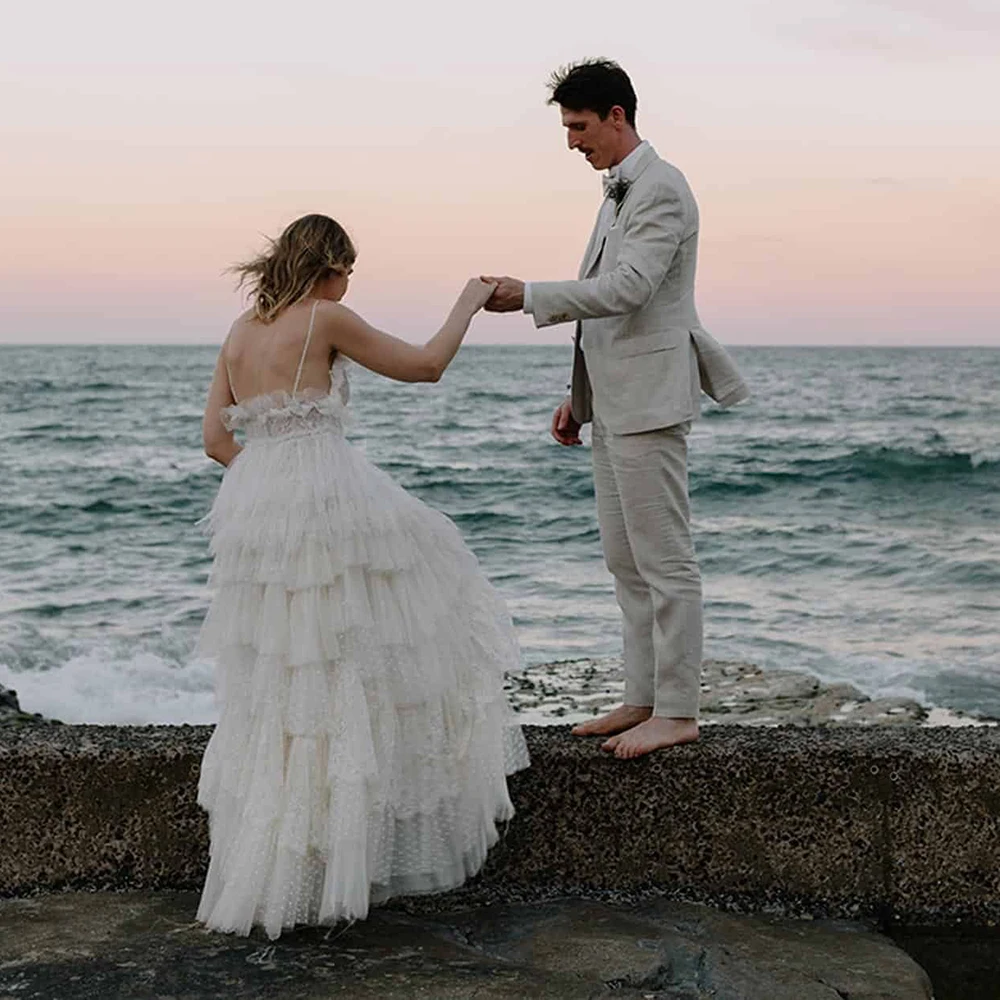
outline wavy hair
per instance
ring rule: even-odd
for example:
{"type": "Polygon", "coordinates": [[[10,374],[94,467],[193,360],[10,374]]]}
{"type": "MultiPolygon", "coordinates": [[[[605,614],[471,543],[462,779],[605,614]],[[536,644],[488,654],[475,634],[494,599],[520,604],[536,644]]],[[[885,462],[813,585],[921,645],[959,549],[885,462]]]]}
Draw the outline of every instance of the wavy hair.
{"type": "Polygon", "coordinates": [[[309,214],[289,224],[277,239],[269,239],[269,249],[255,258],[232,266],[229,270],[239,276],[238,287],[248,286],[256,315],[263,323],[270,323],[283,310],[308,295],[317,283],[335,274],[347,274],[356,260],[356,250],[348,234],[339,223],[324,214],[309,214]]]}

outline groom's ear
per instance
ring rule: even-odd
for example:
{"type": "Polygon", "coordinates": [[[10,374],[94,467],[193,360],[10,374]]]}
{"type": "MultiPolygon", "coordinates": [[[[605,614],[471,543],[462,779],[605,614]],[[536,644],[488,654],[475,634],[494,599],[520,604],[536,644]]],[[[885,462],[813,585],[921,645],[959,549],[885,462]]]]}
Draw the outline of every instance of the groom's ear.
{"type": "Polygon", "coordinates": [[[624,108],[619,105],[613,105],[609,111],[609,116],[612,120],[613,124],[618,128],[623,127],[627,122],[627,120],[624,108]]]}

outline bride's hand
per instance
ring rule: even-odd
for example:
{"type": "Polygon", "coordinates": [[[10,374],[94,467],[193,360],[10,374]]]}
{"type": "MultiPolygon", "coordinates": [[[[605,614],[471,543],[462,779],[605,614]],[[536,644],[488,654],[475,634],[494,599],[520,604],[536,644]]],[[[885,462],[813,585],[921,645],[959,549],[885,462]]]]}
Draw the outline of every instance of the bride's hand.
{"type": "Polygon", "coordinates": [[[492,296],[497,286],[495,282],[485,281],[477,277],[469,280],[459,297],[458,303],[468,309],[470,314],[474,314],[480,310],[492,296]]]}

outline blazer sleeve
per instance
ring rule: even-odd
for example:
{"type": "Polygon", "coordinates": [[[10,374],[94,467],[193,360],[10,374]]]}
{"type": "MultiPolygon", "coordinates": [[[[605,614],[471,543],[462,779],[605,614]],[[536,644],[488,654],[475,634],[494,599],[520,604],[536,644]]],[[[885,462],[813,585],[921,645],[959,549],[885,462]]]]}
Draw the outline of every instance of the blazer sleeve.
{"type": "Polygon", "coordinates": [[[622,220],[624,230],[615,268],[591,278],[575,281],[531,282],[531,303],[535,325],[539,328],[557,323],[629,314],[642,308],[650,301],[667,273],[677,248],[685,234],[684,204],[678,192],[665,182],[659,182],[640,193],[636,192],[637,202],[622,220]]]}

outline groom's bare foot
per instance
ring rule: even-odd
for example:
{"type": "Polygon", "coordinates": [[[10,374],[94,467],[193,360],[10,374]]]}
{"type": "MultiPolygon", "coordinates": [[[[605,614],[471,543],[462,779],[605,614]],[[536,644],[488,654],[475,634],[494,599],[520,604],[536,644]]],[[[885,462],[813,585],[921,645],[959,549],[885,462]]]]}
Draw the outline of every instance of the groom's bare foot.
{"type": "Polygon", "coordinates": [[[690,718],[671,718],[651,716],[631,729],[607,740],[601,748],[612,753],[620,759],[630,759],[647,754],[655,750],[697,741],[699,733],[697,720],[690,718]]]}
{"type": "Polygon", "coordinates": [[[572,734],[580,736],[597,735],[609,735],[621,733],[634,727],[650,718],[652,711],[651,706],[634,706],[623,704],[610,712],[596,719],[576,725],[572,730],[572,734]]]}

